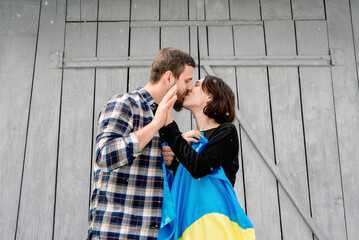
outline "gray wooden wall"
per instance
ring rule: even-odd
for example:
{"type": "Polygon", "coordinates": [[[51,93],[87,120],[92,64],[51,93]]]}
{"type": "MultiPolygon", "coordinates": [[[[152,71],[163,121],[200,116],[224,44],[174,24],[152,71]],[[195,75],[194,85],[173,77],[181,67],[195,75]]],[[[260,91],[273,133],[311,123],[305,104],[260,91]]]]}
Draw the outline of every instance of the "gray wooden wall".
{"type": "MultiPolygon", "coordinates": [[[[319,239],[357,239],[359,234],[359,93],[358,89],[359,31],[359,0],[353,0],[81,0],[0,0],[0,194],[0,239],[84,239],[87,231],[87,218],[91,188],[92,163],[94,159],[97,115],[103,104],[114,94],[132,90],[147,83],[150,68],[148,64],[161,47],[174,46],[189,52],[199,64],[194,73],[195,80],[209,73],[222,77],[236,93],[238,110],[236,123],[240,140],[240,167],[235,188],[239,200],[255,227],[257,239],[313,239],[316,231],[319,239]],[[64,65],[60,65],[59,59],[64,60],[64,65]]],[[[189,112],[183,111],[175,116],[184,131],[195,127],[189,112]]]]}

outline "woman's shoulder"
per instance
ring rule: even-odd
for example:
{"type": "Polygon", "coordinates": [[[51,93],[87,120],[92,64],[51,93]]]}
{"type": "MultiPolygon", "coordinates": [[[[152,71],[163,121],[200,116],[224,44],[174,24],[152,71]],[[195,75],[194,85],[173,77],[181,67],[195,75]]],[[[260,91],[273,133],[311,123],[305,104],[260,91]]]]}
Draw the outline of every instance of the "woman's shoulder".
{"type": "Polygon", "coordinates": [[[217,127],[218,130],[222,130],[222,131],[226,130],[229,131],[233,131],[237,132],[237,130],[236,126],[232,123],[226,122],[227,123],[222,123],[221,125],[217,127]]]}
{"type": "Polygon", "coordinates": [[[220,137],[224,137],[224,138],[229,136],[236,135],[237,135],[237,130],[236,126],[232,123],[223,123],[215,129],[211,135],[213,135],[210,137],[216,137],[216,138],[220,137]]]}

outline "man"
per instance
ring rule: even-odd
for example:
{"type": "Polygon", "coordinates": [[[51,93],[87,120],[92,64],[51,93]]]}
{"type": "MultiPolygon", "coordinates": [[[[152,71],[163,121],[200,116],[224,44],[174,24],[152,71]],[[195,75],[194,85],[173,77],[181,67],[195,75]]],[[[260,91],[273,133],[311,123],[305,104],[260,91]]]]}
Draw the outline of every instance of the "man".
{"type": "Polygon", "coordinates": [[[153,62],[149,81],[145,87],[125,94],[120,94],[111,98],[105,105],[100,113],[98,123],[99,130],[97,138],[97,155],[94,167],[94,188],[91,199],[91,205],[89,215],[89,239],[157,239],[158,231],[160,226],[163,195],[163,177],[161,143],[158,131],[165,123],[168,111],[174,104],[176,109],[180,109],[185,95],[191,90],[193,70],[195,64],[192,57],[179,49],[171,48],[165,48],[160,51],[153,62]]]}

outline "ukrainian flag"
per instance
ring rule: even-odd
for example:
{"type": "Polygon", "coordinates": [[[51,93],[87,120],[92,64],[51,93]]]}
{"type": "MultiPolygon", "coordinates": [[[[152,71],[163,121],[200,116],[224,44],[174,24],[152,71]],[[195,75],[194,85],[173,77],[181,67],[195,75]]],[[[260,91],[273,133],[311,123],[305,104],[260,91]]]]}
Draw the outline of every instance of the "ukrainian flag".
{"type": "MultiPolygon", "coordinates": [[[[193,240],[205,239],[222,240],[255,240],[255,235],[253,226],[241,207],[237,199],[233,188],[230,182],[226,176],[221,166],[211,173],[199,179],[194,179],[186,169],[180,163],[172,183],[171,181],[171,173],[164,169],[167,173],[164,181],[168,181],[165,186],[164,201],[161,226],[158,239],[193,240]]],[[[208,142],[204,137],[200,139],[198,144],[192,144],[193,148],[200,153],[208,142]]]]}

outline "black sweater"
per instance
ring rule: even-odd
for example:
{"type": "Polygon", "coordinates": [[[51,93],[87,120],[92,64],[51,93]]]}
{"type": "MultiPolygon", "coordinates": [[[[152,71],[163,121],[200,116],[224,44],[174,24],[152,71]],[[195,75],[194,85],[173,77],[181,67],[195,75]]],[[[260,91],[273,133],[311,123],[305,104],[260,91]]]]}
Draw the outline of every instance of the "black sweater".
{"type": "MultiPolygon", "coordinates": [[[[160,134],[162,142],[167,142],[171,149],[175,154],[178,159],[194,178],[200,178],[210,173],[221,165],[226,175],[234,187],[234,185],[236,178],[236,172],[238,171],[239,167],[238,159],[239,145],[238,137],[236,127],[230,123],[224,123],[216,128],[204,131],[204,135],[209,141],[205,148],[203,150],[201,154],[198,154],[187,142],[183,137],[176,123],[174,122],[160,129],[160,134]]],[[[177,161],[174,160],[171,167],[177,167],[176,165],[177,161]]]]}

